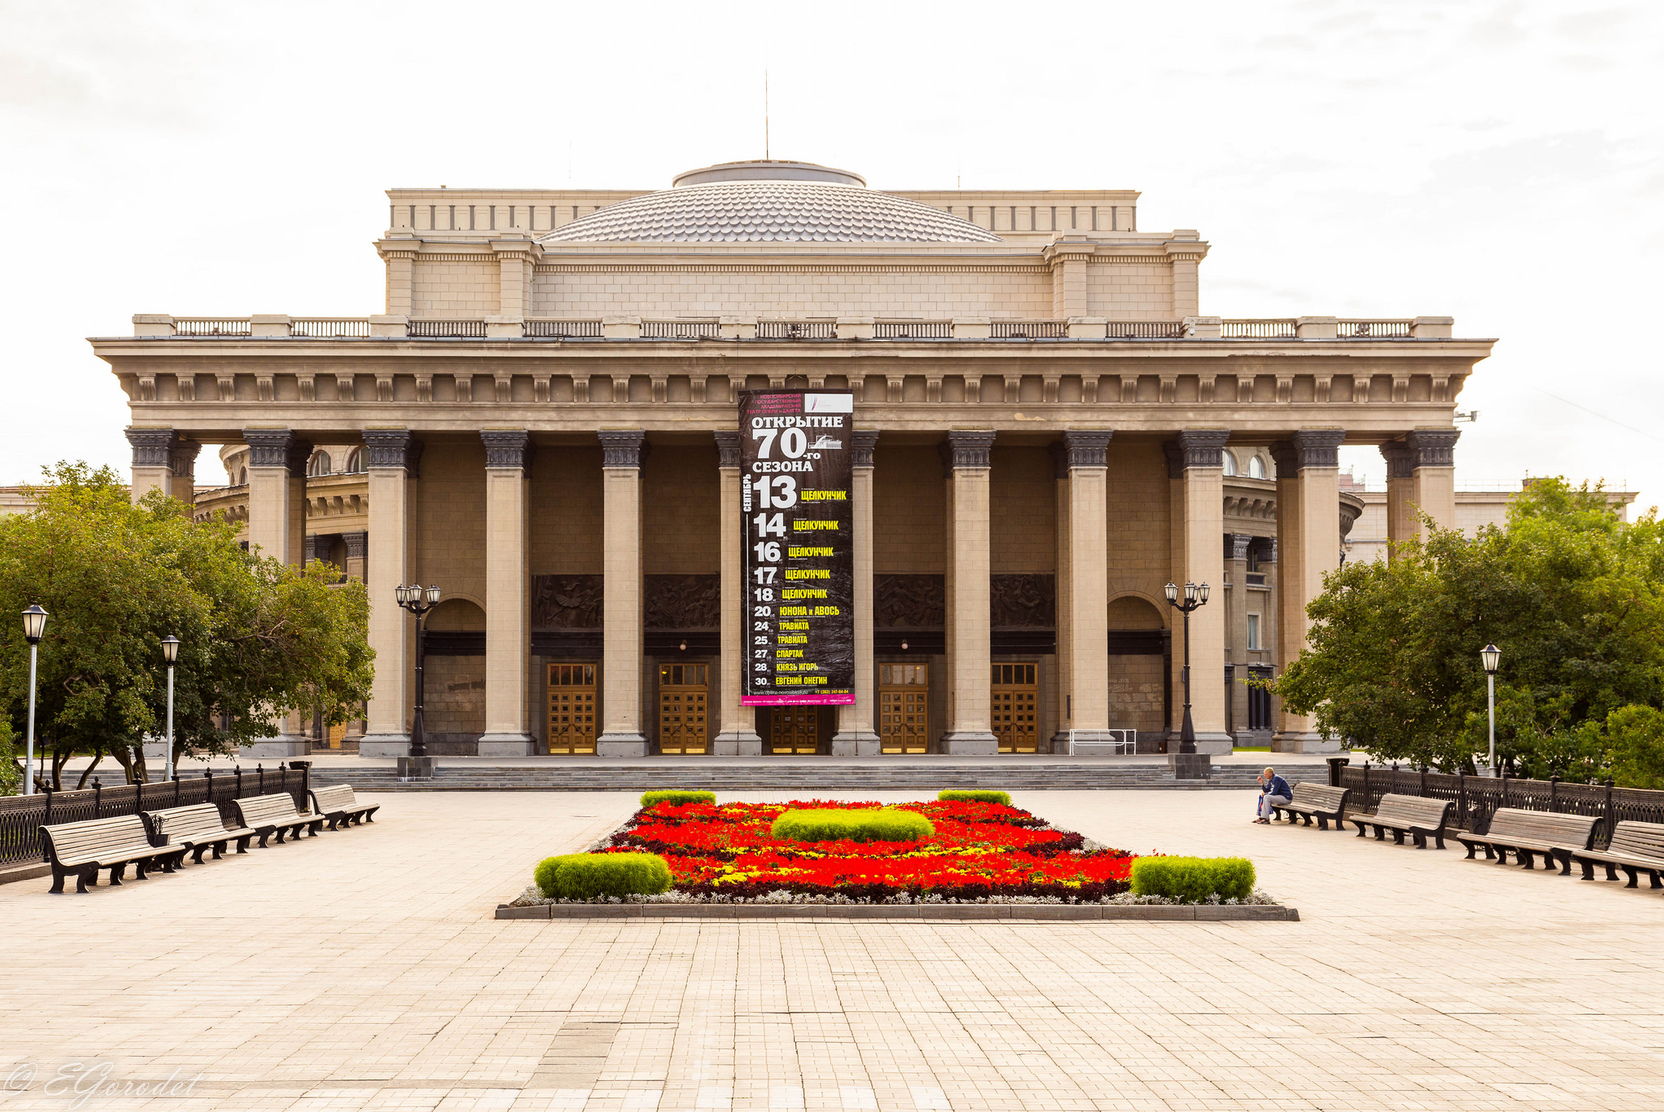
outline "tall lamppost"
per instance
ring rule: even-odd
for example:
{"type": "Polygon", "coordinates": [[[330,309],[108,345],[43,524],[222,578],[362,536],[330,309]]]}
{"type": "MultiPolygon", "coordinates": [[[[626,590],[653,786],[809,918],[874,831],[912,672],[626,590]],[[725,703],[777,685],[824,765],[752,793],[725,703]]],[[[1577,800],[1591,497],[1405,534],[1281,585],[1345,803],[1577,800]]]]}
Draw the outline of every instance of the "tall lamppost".
{"type": "Polygon", "coordinates": [[[161,640],[162,651],[167,668],[168,679],[167,686],[167,722],[165,768],[164,780],[171,780],[173,776],[174,706],[174,674],[181,642],[175,636],[169,635],[161,640]]]}
{"type": "Polygon", "coordinates": [[[1190,658],[1189,618],[1191,613],[1206,603],[1209,595],[1209,584],[1186,583],[1183,588],[1184,602],[1179,601],[1180,588],[1171,582],[1165,585],[1164,592],[1169,605],[1179,610],[1183,615],[1184,660],[1182,672],[1184,691],[1184,702],[1179,753],[1195,753],[1195,735],[1191,710],[1190,658]]]}
{"type": "Polygon", "coordinates": [[[34,754],[37,662],[38,644],[42,639],[48,615],[46,611],[37,604],[32,604],[22,612],[25,638],[30,647],[30,667],[27,724],[27,740],[24,791],[25,796],[34,794],[33,760],[34,754]]]}
{"type": "Polygon", "coordinates": [[[1501,653],[1496,645],[1488,643],[1480,652],[1482,665],[1487,676],[1487,698],[1489,725],[1488,775],[1496,776],[1495,755],[1495,717],[1494,684],[1501,653]]]}
{"type": "Polygon", "coordinates": [[[426,756],[423,716],[424,712],[424,616],[440,602],[441,590],[438,586],[423,587],[416,584],[396,586],[395,592],[398,604],[417,618],[414,717],[410,745],[410,756],[417,757],[426,756]]]}

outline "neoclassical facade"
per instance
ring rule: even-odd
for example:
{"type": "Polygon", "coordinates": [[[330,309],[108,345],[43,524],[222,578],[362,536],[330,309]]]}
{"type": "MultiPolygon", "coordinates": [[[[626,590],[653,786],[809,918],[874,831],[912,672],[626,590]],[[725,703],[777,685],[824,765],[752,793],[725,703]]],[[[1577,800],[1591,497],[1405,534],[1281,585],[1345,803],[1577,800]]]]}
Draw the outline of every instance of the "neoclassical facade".
{"type": "MultiPolygon", "coordinates": [[[[413,704],[414,627],[391,595],[400,582],[436,583],[447,599],[429,618],[426,717],[431,749],[483,755],[697,753],[1102,753],[1160,749],[1182,715],[1183,628],[1162,597],[1166,581],[1210,583],[1214,595],[1190,620],[1191,697],[1200,748],[1221,752],[1246,731],[1291,751],[1321,746],[1308,721],[1280,710],[1248,683],[1301,651],[1307,602],[1340,559],[1342,535],[1363,504],[1339,488],[1341,444],[1378,444],[1390,459],[1388,542],[1453,517],[1454,400],[1491,340],[1455,338],[1450,318],[1233,320],[1202,314],[1197,274],[1208,247],[1195,231],[1139,232],[1134,191],[880,192],[846,172],[796,162],[709,166],[655,192],[394,190],[379,251],[388,269],[385,313],[357,318],[135,316],[134,336],[94,339],[131,402],[135,494],[154,488],[242,518],[250,546],[283,560],[325,559],[369,583],[377,673],[361,753],[405,752],[413,704]],[[856,702],[842,707],[744,707],[738,392],[768,389],[853,390],[856,702]],[[218,445],[234,487],[196,497],[192,466],[202,444],[218,445]]],[[[275,739],[263,752],[300,752],[299,738],[275,739]]]]}

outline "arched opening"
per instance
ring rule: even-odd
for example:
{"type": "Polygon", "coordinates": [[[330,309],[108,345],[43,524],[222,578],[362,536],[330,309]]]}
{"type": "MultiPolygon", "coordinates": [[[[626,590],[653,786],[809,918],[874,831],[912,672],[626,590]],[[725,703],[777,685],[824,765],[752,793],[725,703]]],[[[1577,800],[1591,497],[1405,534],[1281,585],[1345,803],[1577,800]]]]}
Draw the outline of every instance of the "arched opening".
{"type": "Polygon", "coordinates": [[[477,752],[477,742],[485,727],[485,616],[481,607],[468,599],[452,598],[443,600],[426,618],[426,659],[424,728],[429,753],[472,755],[477,752]]]}
{"type": "MultiPolygon", "coordinates": [[[[1108,606],[1109,644],[1109,673],[1106,679],[1109,697],[1111,727],[1137,729],[1141,738],[1159,739],[1166,733],[1171,697],[1170,639],[1162,611],[1142,596],[1125,595],[1112,599],[1108,606]]],[[[1154,751],[1141,741],[1139,751],[1154,751]]]]}
{"type": "Polygon", "coordinates": [[[1250,458],[1248,465],[1248,477],[1255,479],[1265,479],[1267,476],[1265,464],[1262,457],[1257,454],[1250,458]]]}
{"type": "Polygon", "coordinates": [[[246,486],[248,483],[248,472],[246,467],[238,469],[235,481],[235,485],[240,486],[246,486]]]}
{"type": "Polygon", "coordinates": [[[349,452],[344,469],[345,473],[352,474],[362,473],[364,470],[362,449],[354,448],[349,452]]]}
{"type": "Polygon", "coordinates": [[[1234,456],[1231,451],[1225,450],[1222,454],[1222,460],[1223,474],[1228,477],[1233,477],[1238,475],[1238,467],[1234,456]]]}
{"type": "Polygon", "coordinates": [[[308,462],[306,474],[310,477],[316,477],[330,475],[332,462],[327,452],[319,449],[313,453],[308,462]]]}

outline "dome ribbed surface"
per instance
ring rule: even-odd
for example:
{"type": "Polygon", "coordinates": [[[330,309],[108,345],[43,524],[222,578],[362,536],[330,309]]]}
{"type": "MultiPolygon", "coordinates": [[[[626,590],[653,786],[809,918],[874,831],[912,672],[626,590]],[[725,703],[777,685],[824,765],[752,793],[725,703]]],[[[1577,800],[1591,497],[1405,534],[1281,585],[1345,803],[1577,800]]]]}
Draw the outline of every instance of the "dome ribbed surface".
{"type": "Polygon", "coordinates": [[[718,182],[672,188],[613,204],[540,237],[540,242],[1001,242],[997,236],[969,222],[922,203],[871,189],[815,182],[780,180],[718,182]]]}

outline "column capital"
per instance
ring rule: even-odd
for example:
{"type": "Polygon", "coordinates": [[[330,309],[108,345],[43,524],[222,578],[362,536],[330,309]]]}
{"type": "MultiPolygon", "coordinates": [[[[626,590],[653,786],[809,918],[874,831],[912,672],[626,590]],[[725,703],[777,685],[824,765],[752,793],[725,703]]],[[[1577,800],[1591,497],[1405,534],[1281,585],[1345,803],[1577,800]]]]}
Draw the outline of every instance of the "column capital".
{"type": "Polygon", "coordinates": [[[1243,561],[1247,560],[1250,547],[1254,539],[1251,534],[1227,533],[1224,537],[1224,556],[1226,560],[1243,561]]]}
{"type": "Polygon", "coordinates": [[[603,468],[625,468],[636,469],[640,467],[647,453],[644,430],[600,430],[597,434],[604,451],[603,468]]]}
{"type": "Polygon", "coordinates": [[[176,434],[172,428],[139,428],[129,427],[123,431],[132,448],[132,466],[137,467],[172,467],[171,451],[175,443],[176,434]]]}
{"type": "Polygon", "coordinates": [[[941,449],[944,467],[951,475],[952,471],[971,469],[986,469],[990,467],[990,451],[997,434],[991,430],[951,430],[941,449]]]}
{"type": "Polygon", "coordinates": [[[874,452],[880,435],[878,430],[857,430],[852,432],[852,466],[858,468],[872,468],[874,464],[874,452]]]}
{"type": "Polygon", "coordinates": [[[1391,441],[1381,444],[1379,450],[1387,463],[1389,479],[1410,479],[1413,469],[1413,454],[1407,444],[1401,441],[1391,441]]]}
{"type": "Polygon", "coordinates": [[[366,446],[367,469],[403,469],[412,479],[418,476],[422,442],[416,440],[408,429],[402,428],[366,429],[362,435],[366,446]]]}
{"type": "Polygon", "coordinates": [[[486,450],[486,469],[519,470],[523,475],[529,471],[535,452],[528,430],[522,429],[481,430],[480,435],[486,450]]]}
{"type": "Polygon", "coordinates": [[[1223,468],[1223,449],[1230,436],[1230,429],[1187,429],[1179,432],[1177,440],[1164,445],[1168,460],[1170,478],[1182,478],[1182,471],[1193,468],[1223,468]]]}
{"type": "Polygon", "coordinates": [[[1413,458],[1412,467],[1416,469],[1424,467],[1450,467],[1454,465],[1453,452],[1461,431],[1451,428],[1414,429],[1406,435],[1406,445],[1413,458]]]}
{"type": "Polygon", "coordinates": [[[1062,440],[1064,459],[1063,464],[1067,469],[1084,468],[1101,468],[1107,466],[1106,451],[1113,434],[1111,430],[1066,430],[1062,440]]]}
{"type": "Polygon", "coordinates": [[[1345,432],[1341,429],[1301,429],[1291,435],[1290,442],[1297,455],[1297,471],[1309,468],[1339,468],[1338,449],[1345,439],[1345,432]]]}
{"type": "Polygon", "coordinates": [[[719,456],[719,468],[728,469],[738,469],[742,463],[741,442],[739,432],[732,430],[718,430],[713,433],[719,456]]]}
{"type": "Polygon", "coordinates": [[[367,531],[360,531],[345,533],[341,535],[345,546],[347,559],[362,559],[366,557],[368,535],[367,531]]]}
{"type": "Polygon", "coordinates": [[[285,428],[243,429],[243,438],[250,448],[250,468],[286,467],[291,477],[304,478],[307,464],[312,448],[309,442],[299,439],[292,430],[285,428]]]}
{"type": "Polygon", "coordinates": [[[194,466],[202,446],[199,442],[177,437],[170,450],[170,461],[172,473],[175,478],[194,479],[194,466]]]}

